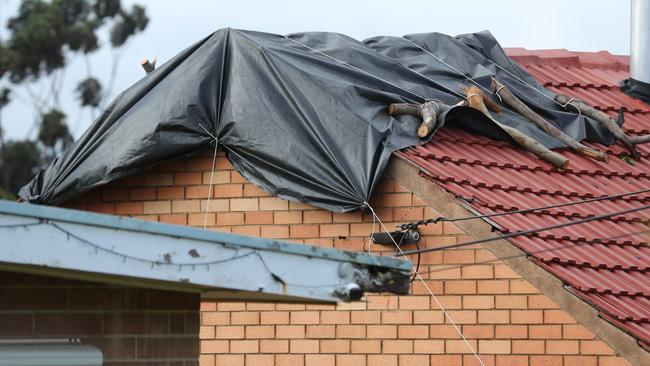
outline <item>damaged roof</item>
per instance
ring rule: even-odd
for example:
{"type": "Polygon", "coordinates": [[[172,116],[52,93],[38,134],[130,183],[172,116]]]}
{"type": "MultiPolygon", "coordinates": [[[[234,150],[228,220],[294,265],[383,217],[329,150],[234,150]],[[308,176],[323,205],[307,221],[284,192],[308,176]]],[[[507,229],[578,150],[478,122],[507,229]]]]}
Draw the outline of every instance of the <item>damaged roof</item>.
{"type": "MultiPolygon", "coordinates": [[[[572,162],[567,170],[557,170],[513,145],[448,127],[440,130],[434,139],[426,145],[409,148],[398,153],[399,157],[416,164],[425,178],[449,191],[482,215],[570,202],[601,196],[639,191],[650,187],[650,145],[639,145],[640,161],[629,162],[617,157],[627,152],[622,146],[585,143],[611,155],[609,164],[585,158],[567,149],[561,151],[572,162]]],[[[570,291],[595,307],[605,319],[638,339],[640,344],[647,348],[650,344],[650,257],[648,225],[650,218],[647,210],[510,239],[511,243],[531,255],[530,259],[562,280],[570,291]]],[[[621,92],[618,83],[628,76],[628,57],[615,56],[606,52],[586,53],[561,50],[530,51],[519,48],[507,50],[508,54],[550,90],[583,99],[596,108],[615,116],[621,107],[626,109],[624,129],[630,136],[650,133],[650,106],[621,92]]],[[[493,217],[490,222],[502,233],[506,233],[551,225],[596,215],[643,206],[650,203],[650,192],[613,199],[534,212],[493,217]]]]}

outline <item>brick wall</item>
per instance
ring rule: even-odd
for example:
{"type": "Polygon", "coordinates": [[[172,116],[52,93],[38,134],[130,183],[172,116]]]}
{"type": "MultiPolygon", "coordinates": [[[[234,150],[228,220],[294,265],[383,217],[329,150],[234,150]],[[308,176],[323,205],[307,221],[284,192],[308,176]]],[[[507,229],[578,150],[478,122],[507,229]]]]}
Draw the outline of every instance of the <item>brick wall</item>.
{"type": "MultiPolygon", "coordinates": [[[[202,302],[201,307],[201,365],[354,365],[477,365],[474,357],[421,284],[415,281],[410,296],[370,295],[365,301],[335,306],[294,304],[202,302]]],[[[421,272],[428,285],[480,354],[486,365],[601,366],[627,365],[626,360],[615,356],[612,350],[543,295],[538,290],[485,250],[478,246],[423,254],[421,272]]],[[[373,225],[371,216],[359,213],[343,214],[333,213],[303,204],[285,201],[270,196],[243,179],[220,153],[213,179],[214,192],[206,218],[210,229],[249,235],[283,239],[348,250],[362,250],[373,225]]],[[[184,225],[203,227],[212,159],[210,155],[165,162],[143,174],[129,177],[100,190],[93,191],[69,203],[69,207],[184,225]]],[[[437,216],[436,212],[391,179],[384,179],[370,203],[388,227],[404,222],[437,216]]],[[[471,239],[455,226],[446,222],[422,228],[422,244],[427,247],[460,242],[471,239]]],[[[372,251],[381,251],[381,247],[373,245],[372,251]]]]}
{"type": "Polygon", "coordinates": [[[27,275],[10,272],[0,272],[0,339],[31,338],[81,338],[83,344],[90,344],[102,350],[105,366],[194,366],[198,364],[199,342],[199,295],[193,294],[110,286],[86,282],[66,280],[51,277],[27,275]]]}

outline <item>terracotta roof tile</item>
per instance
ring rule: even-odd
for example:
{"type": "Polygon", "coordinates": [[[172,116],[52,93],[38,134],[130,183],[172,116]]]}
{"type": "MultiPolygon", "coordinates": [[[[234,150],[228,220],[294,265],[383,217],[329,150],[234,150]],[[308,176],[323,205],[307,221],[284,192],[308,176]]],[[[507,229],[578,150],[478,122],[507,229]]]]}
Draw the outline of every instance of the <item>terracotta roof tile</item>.
{"type": "MultiPolygon", "coordinates": [[[[508,143],[491,140],[446,126],[426,145],[402,150],[397,155],[417,165],[424,177],[466,201],[482,214],[487,214],[576,201],[608,194],[613,195],[650,188],[650,145],[638,146],[643,159],[631,165],[616,157],[626,150],[619,145],[605,146],[589,144],[611,154],[609,163],[596,162],[566,150],[561,152],[572,160],[569,169],[560,171],[508,143]]],[[[564,281],[570,290],[598,309],[603,317],[646,344],[650,342],[650,235],[647,231],[650,214],[647,210],[539,233],[509,240],[530,255],[530,259],[564,281]]],[[[650,106],[621,92],[617,84],[627,76],[627,57],[611,55],[607,52],[590,53],[561,50],[530,51],[518,48],[506,50],[513,59],[521,64],[545,86],[554,91],[581,98],[594,106],[615,116],[622,107],[626,110],[624,129],[631,134],[650,133],[650,106]]],[[[642,206],[650,203],[650,192],[609,200],[575,205],[534,212],[493,217],[489,220],[503,233],[529,229],[642,206]]]]}

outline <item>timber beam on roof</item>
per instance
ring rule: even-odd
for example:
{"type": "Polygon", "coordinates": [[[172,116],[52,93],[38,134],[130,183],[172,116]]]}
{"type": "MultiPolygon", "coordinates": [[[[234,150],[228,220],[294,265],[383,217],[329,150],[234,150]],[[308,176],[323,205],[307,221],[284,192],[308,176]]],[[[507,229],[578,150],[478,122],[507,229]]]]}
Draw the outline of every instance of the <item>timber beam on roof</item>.
{"type": "Polygon", "coordinates": [[[201,293],[204,298],[231,300],[330,302],[358,300],[364,292],[388,292],[402,294],[408,293],[411,262],[399,259],[244,236],[66,209],[0,201],[0,269],[56,276],[89,281],[201,293]]]}

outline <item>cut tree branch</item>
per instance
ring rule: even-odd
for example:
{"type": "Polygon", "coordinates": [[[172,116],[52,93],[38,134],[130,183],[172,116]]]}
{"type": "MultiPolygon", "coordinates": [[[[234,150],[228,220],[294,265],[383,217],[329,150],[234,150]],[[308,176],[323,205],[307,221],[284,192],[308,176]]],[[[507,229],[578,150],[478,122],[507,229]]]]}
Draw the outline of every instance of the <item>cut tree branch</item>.
{"type": "Polygon", "coordinates": [[[495,120],[488,110],[483,101],[480,90],[475,85],[468,89],[463,85],[461,88],[467,97],[467,101],[470,107],[478,110],[484,114],[507,133],[516,143],[526,150],[558,168],[564,169],[569,165],[569,160],[563,156],[557,153],[552,151],[534,139],[523,133],[511,127],[501,123],[495,120]]]}
{"type": "Polygon", "coordinates": [[[638,160],[640,156],[636,149],[636,145],[650,142],[650,135],[630,136],[626,134],[618,124],[614,118],[605,113],[590,106],[585,102],[576,98],[572,98],[563,94],[558,94],[553,98],[563,106],[565,110],[570,111],[571,106],[582,114],[595,120],[608,130],[615,138],[628,148],[633,158],[638,160]]]}
{"type": "Polygon", "coordinates": [[[531,109],[513,94],[509,91],[507,87],[494,78],[492,78],[492,90],[494,94],[499,96],[504,102],[516,111],[534,123],[541,129],[550,135],[563,143],[576,152],[590,158],[605,162],[609,161],[607,154],[584,145],[574,139],[542,117],[531,109]]]}

